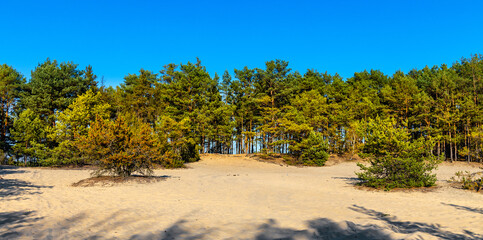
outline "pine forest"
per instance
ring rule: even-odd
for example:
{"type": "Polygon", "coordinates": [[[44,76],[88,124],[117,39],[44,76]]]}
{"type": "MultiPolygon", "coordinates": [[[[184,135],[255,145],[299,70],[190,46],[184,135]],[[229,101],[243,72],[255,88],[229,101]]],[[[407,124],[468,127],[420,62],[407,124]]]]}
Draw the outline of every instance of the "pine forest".
{"type": "Polygon", "coordinates": [[[98,171],[109,171],[119,175],[126,175],[135,170],[151,171],[152,162],[167,167],[179,167],[188,162],[197,161],[202,153],[284,155],[303,165],[322,165],[329,154],[345,155],[349,158],[366,152],[370,135],[376,131],[374,125],[395,129],[408,136],[407,141],[425,140],[430,145],[424,153],[447,161],[483,162],[483,55],[474,55],[455,62],[452,66],[443,65],[411,70],[407,73],[399,71],[390,76],[376,70],[357,72],[347,79],[309,68],[304,74],[291,70],[289,62],[281,60],[268,61],[263,68],[242,67],[219,75],[209,73],[198,58],[193,62],[166,65],[156,72],[141,69],[138,73],[126,74],[123,83],[115,87],[104,87],[91,65],[82,70],[73,62],[60,62],[48,59],[32,70],[30,79],[27,79],[12,66],[6,64],[0,65],[1,131],[0,135],[1,163],[36,166],[86,165],[96,161],[100,167],[98,171]],[[136,164],[118,165],[117,161],[132,161],[136,164]]]}

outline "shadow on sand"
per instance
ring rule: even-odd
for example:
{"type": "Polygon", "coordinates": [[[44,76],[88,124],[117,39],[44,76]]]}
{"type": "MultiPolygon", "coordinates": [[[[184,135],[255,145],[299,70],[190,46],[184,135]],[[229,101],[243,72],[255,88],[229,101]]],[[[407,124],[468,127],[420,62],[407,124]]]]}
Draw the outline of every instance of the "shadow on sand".
{"type": "MultiPolygon", "coordinates": [[[[160,239],[165,240],[188,239],[219,239],[218,234],[222,233],[223,229],[215,227],[200,227],[195,223],[185,219],[178,220],[169,227],[151,232],[136,232],[132,220],[122,211],[118,211],[106,218],[100,219],[94,215],[83,213],[75,215],[48,225],[40,221],[43,217],[37,217],[34,211],[0,212],[0,239],[30,238],[35,239],[109,239],[109,236],[116,235],[116,231],[120,229],[133,229],[134,232],[127,236],[122,236],[123,239],[160,239]]],[[[398,238],[412,237],[421,238],[425,235],[443,239],[483,239],[483,235],[466,230],[462,233],[456,233],[445,230],[442,226],[420,222],[402,221],[393,216],[357,205],[348,208],[383,224],[378,225],[372,224],[360,224],[348,221],[338,222],[325,218],[320,218],[307,221],[304,229],[297,229],[281,227],[276,220],[270,219],[261,224],[254,224],[237,229],[230,239],[253,239],[257,240],[286,239],[392,239],[394,234],[398,234],[398,238]]],[[[46,186],[38,186],[24,181],[13,179],[0,179],[0,202],[10,196],[21,196],[27,194],[40,194],[42,188],[50,188],[46,186]]],[[[482,209],[473,208],[451,204],[441,203],[462,210],[471,211],[479,214],[483,213],[482,209]]],[[[22,170],[0,166],[0,173],[4,175],[18,173],[22,170]]],[[[346,179],[350,182],[355,179],[346,179]]]]}
{"type": "Polygon", "coordinates": [[[13,166],[0,166],[0,200],[16,200],[19,198],[12,199],[12,197],[25,195],[28,194],[40,194],[42,188],[52,188],[52,186],[44,186],[36,185],[26,181],[15,179],[8,179],[1,177],[6,175],[13,174],[24,173],[25,171],[13,166]]]}
{"type": "Polygon", "coordinates": [[[5,165],[0,165],[0,176],[4,175],[13,174],[25,173],[27,171],[23,170],[20,170],[19,167],[15,166],[5,165]]]}
{"type": "Polygon", "coordinates": [[[469,211],[472,212],[476,213],[483,214],[483,208],[475,208],[464,206],[456,205],[454,204],[440,203],[444,205],[453,207],[459,210],[469,211]]]}
{"type": "MultiPolygon", "coordinates": [[[[400,234],[396,239],[400,239],[402,234],[408,237],[415,237],[419,239],[424,239],[424,235],[435,237],[441,239],[461,239],[468,240],[483,239],[483,235],[464,230],[464,234],[454,233],[449,231],[443,230],[441,226],[418,222],[399,221],[395,218],[388,215],[377,211],[354,205],[349,209],[364,214],[376,220],[382,221],[385,226],[376,225],[372,224],[364,225],[348,221],[342,222],[336,222],[326,218],[315,219],[306,222],[307,228],[302,230],[280,227],[275,220],[271,219],[266,222],[251,229],[240,230],[240,232],[250,231],[255,233],[255,237],[243,238],[242,239],[268,240],[275,239],[366,239],[393,239],[393,234],[400,234]]],[[[166,240],[189,239],[211,239],[210,233],[218,231],[216,228],[200,229],[188,227],[189,223],[185,220],[180,220],[165,230],[154,233],[142,235],[134,235],[129,239],[161,239],[166,240]]],[[[240,239],[240,237],[232,236],[233,239],[240,239]]]]}
{"type": "MultiPolygon", "coordinates": [[[[424,239],[424,235],[444,239],[482,239],[483,235],[478,234],[467,231],[461,234],[443,230],[441,226],[424,223],[397,221],[395,217],[391,217],[381,212],[354,205],[351,209],[377,220],[383,221],[384,225],[377,225],[371,224],[363,225],[348,221],[338,222],[325,218],[311,220],[306,222],[306,228],[301,230],[281,227],[276,221],[271,219],[264,223],[242,228],[237,228],[238,233],[234,233],[228,239],[251,239],[258,240],[281,239],[372,239],[393,239],[393,234],[398,233],[397,239],[409,237],[413,238],[424,239]]],[[[26,237],[38,239],[108,239],[120,229],[131,228],[132,222],[121,210],[104,219],[97,219],[93,216],[82,214],[75,215],[48,227],[40,223],[34,224],[39,218],[34,218],[34,212],[12,212],[0,214],[0,239],[12,239],[22,237],[26,237]],[[84,226],[81,230],[78,226],[84,226]]],[[[147,233],[133,233],[129,236],[122,236],[122,239],[154,239],[169,240],[186,239],[190,240],[199,239],[219,239],[223,229],[215,227],[200,228],[196,223],[181,219],[165,229],[147,233]]]]}
{"type": "Polygon", "coordinates": [[[374,219],[382,221],[389,226],[390,230],[396,233],[409,234],[418,233],[425,233],[441,239],[483,239],[483,235],[482,235],[465,230],[464,234],[460,234],[447,231],[442,229],[442,226],[431,224],[424,223],[420,222],[398,221],[396,217],[380,212],[356,205],[353,205],[353,207],[348,207],[352,210],[364,214],[373,218],[374,219]]]}
{"type": "Polygon", "coordinates": [[[0,213],[0,239],[13,239],[21,236],[24,234],[21,228],[29,227],[33,227],[34,223],[43,218],[35,217],[35,212],[31,211],[17,211],[15,212],[6,212],[0,213]]]}
{"type": "MultiPolygon", "coordinates": [[[[41,194],[40,188],[52,188],[49,186],[38,186],[22,180],[14,179],[6,179],[2,177],[12,174],[24,173],[27,172],[14,166],[0,166],[0,204],[9,204],[1,201],[17,200],[21,199],[20,197],[27,194],[41,194]]],[[[24,228],[33,227],[36,222],[43,218],[39,217],[36,217],[34,211],[11,211],[9,212],[0,212],[0,239],[14,239],[24,234],[23,232],[24,228]]]]}
{"type": "Polygon", "coordinates": [[[354,186],[355,186],[362,182],[362,180],[356,177],[332,177],[332,179],[340,179],[344,181],[348,184],[354,186]]]}

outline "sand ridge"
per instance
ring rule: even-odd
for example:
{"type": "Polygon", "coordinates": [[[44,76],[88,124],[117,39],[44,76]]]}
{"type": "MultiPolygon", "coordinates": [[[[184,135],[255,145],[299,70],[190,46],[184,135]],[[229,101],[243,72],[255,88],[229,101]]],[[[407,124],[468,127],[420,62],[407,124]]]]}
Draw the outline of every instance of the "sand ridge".
{"type": "Polygon", "coordinates": [[[3,167],[0,171],[1,180],[0,197],[0,238],[13,239],[220,239],[434,239],[483,239],[483,194],[453,188],[445,182],[457,171],[482,171],[476,167],[468,165],[441,165],[436,172],[439,187],[432,191],[391,192],[362,190],[354,187],[356,181],[354,172],[360,170],[353,161],[321,168],[284,166],[263,162],[241,155],[230,156],[209,154],[203,156],[201,161],[189,164],[186,169],[166,170],[155,170],[155,176],[166,176],[165,180],[146,184],[128,183],[113,186],[73,187],[73,183],[90,177],[90,170],[67,170],[3,167]]]}

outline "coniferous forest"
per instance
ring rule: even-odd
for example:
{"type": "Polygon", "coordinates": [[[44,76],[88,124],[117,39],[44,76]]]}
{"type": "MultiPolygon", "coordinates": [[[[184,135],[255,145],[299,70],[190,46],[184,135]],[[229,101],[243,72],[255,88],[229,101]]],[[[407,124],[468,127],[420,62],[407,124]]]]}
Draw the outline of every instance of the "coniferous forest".
{"type": "Polygon", "coordinates": [[[407,73],[397,72],[390,76],[376,70],[357,72],[347,79],[310,69],[303,74],[291,70],[289,63],[282,60],[267,61],[264,68],[241,68],[219,74],[210,75],[200,61],[165,65],[158,73],[141,69],[138,73],[126,75],[123,83],[115,87],[106,87],[100,84],[93,67],[79,68],[77,64],[47,59],[31,71],[31,79],[27,79],[13,67],[6,64],[0,65],[0,79],[1,123],[0,144],[2,163],[35,166],[83,165],[97,161],[101,171],[112,172],[119,175],[128,175],[135,170],[150,171],[151,164],[158,163],[166,167],[178,167],[187,162],[197,161],[201,153],[238,154],[260,153],[289,155],[304,165],[322,165],[328,154],[342,154],[352,156],[361,153],[368,138],[368,125],[383,123],[404,132],[412,142],[421,139],[431,142],[427,154],[450,161],[483,162],[483,55],[474,55],[456,62],[452,66],[444,65],[414,69],[407,73]],[[132,161],[136,164],[122,165],[118,161],[132,161]]]}

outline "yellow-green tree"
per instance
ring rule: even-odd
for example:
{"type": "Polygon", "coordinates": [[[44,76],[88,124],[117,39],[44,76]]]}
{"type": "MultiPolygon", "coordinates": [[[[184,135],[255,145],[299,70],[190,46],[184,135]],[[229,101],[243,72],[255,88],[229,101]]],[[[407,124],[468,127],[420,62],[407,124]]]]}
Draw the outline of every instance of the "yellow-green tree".
{"type": "Polygon", "coordinates": [[[14,152],[18,155],[23,156],[25,166],[29,160],[29,162],[36,162],[40,159],[44,159],[46,154],[45,152],[45,148],[41,142],[42,139],[45,138],[45,128],[42,121],[38,115],[34,113],[31,109],[25,109],[15,120],[13,126],[12,135],[17,144],[13,146],[14,152]]]}
{"type": "Polygon", "coordinates": [[[361,125],[364,133],[365,142],[361,150],[361,157],[367,157],[370,161],[371,166],[366,166],[360,163],[358,165],[363,171],[355,174],[362,180],[364,185],[372,187],[389,189],[396,188],[427,187],[432,186],[436,183],[436,177],[431,171],[436,168],[437,162],[430,150],[434,147],[434,142],[423,138],[412,140],[410,135],[407,130],[398,126],[396,119],[392,118],[383,119],[377,116],[375,119],[370,118],[368,121],[361,125]]]}
{"type": "Polygon", "coordinates": [[[191,129],[190,119],[187,117],[178,122],[168,116],[161,116],[156,123],[156,130],[159,141],[161,143],[160,148],[164,162],[167,167],[181,167],[186,162],[191,162],[198,161],[200,158],[197,146],[195,140],[188,135],[191,129]]]}
{"type": "Polygon", "coordinates": [[[110,104],[103,101],[101,92],[94,93],[92,90],[88,90],[87,92],[75,99],[73,103],[69,105],[67,109],[61,112],[57,112],[56,116],[56,126],[48,128],[48,137],[53,141],[57,142],[59,144],[51,150],[50,158],[45,161],[45,164],[51,165],[62,164],[85,164],[81,157],[81,155],[75,144],[74,145],[76,138],[87,135],[88,133],[90,124],[96,120],[96,116],[102,119],[106,119],[110,117],[110,104]]]}
{"type": "Polygon", "coordinates": [[[77,147],[82,153],[83,157],[100,168],[92,173],[98,176],[105,174],[127,177],[133,173],[137,172],[143,175],[150,175],[155,164],[161,164],[161,154],[159,150],[159,142],[152,128],[146,123],[142,122],[139,118],[135,118],[134,122],[128,122],[125,117],[121,115],[115,120],[103,119],[97,115],[95,122],[90,127],[87,136],[81,136],[76,139],[75,143],[77,147]]]}

